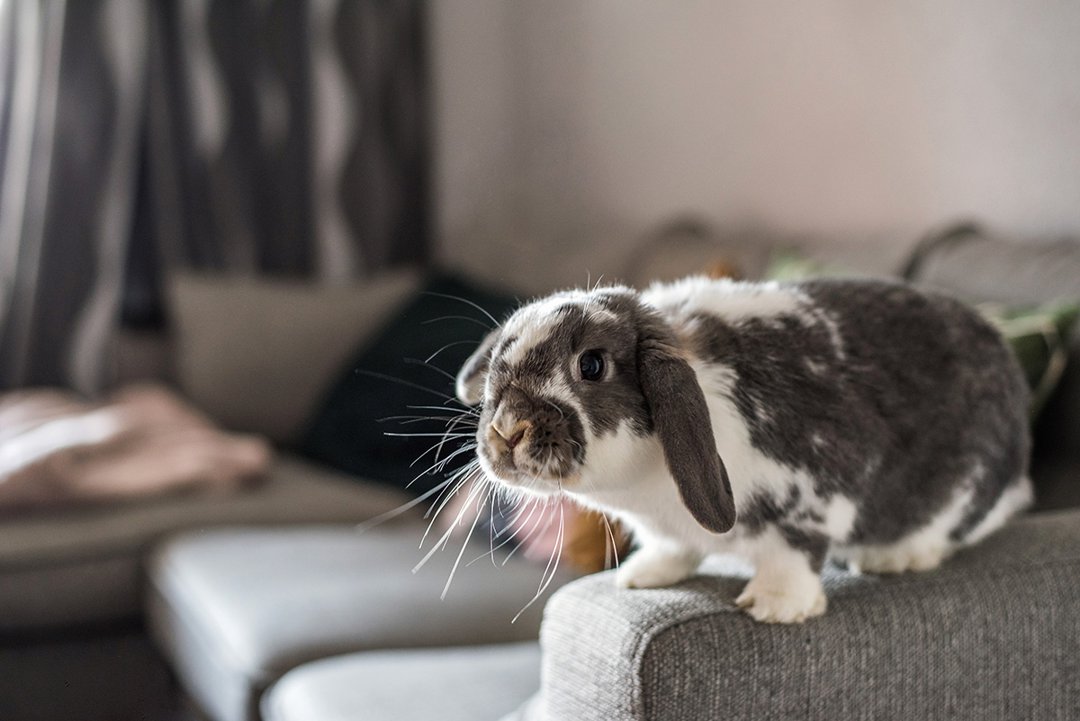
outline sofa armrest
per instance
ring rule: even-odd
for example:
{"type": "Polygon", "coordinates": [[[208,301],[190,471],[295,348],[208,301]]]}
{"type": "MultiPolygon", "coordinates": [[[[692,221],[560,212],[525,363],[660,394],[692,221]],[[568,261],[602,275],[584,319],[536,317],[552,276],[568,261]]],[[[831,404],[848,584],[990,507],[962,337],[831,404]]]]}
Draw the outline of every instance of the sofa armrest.
{"type": "Polygon", "coordinates": [[[576,581],[558,592],[548,605],[543,626],[543,694],[547,718],[616,721],[633,719],[726,720],[773,718],[811,719],[900,718],[906,719],[1075,718],[1080,711],[1080,510],[1026,516],[975,548],[962,551],[937,571],[886,578],[825,571],[830,607],[825,616],[799,626],[758,625],[731,603],[745,580],[706,574],[669,589],[616,590],[608,573],[576,581]]]}

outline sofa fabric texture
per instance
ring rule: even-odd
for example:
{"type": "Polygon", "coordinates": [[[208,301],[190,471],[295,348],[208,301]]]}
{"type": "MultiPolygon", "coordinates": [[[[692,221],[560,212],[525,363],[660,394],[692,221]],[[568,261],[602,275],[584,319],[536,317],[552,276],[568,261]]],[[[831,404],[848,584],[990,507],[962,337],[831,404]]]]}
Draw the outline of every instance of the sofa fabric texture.
{"type": "Polygon", "coordinates": [[[618,591],[607,574],[586,578],[559,591],[549,604],[542,633],[545,718],[584,721],[711,721],[719,719],[797,718],[806,721],[845,719],[1068,719],[1080,716],[1080,603],[1076,602],[1080,569],[1080,510],[1031,515],[1014,523],[980,546],[961,552],[937,571],[893,577],[857,576],[830,570],[825,579],[831,606],[825,616],[798,626],[759,625],[733,607],[742,579],[702,576],[669,589],[618,591]]]}
{"type": "Polygon", "coordinates": [[[259,695],[279,676],[303,662],[364,650],[487,644],[537,639],[545,598],[539,599],[512,624],[512,619],[534,596],[543,568],[513,556],[504,566],[484,558],[466,566],[490,550],[488,539],[474,540],[461,551],[460,540],[435,555],[419,572],[411,573],[435,539],[429,538],[423,552],[417,548],[426,525],[413,521],[359,533],[353,525],[216,531],[181,536],[161,549],[150,566],[150,629],[176,670],[184,687],[212,721],[256,720],[259,695]],[[439,596],[460,553],[461,564],[444,600],[439,596]]]}
{"type": "Polygon", "coordinates": [[[286,674],[265,696],[262,703],[262,718],[266,721],[452,721],[494,721],[518,707],[539,686],[540,652],[537,642],[420,651],[402,650],[355,654],[313,662],[286,674]]]}

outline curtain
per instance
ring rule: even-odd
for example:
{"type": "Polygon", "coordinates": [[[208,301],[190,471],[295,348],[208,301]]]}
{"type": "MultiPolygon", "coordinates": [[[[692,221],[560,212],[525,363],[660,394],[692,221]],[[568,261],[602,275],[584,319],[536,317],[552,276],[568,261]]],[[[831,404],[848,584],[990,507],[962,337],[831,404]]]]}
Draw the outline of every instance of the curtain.
{"type": "Polygon", "coordinates": [[[123,271],[132,216],[136,158],[142,118],[147,18],[144,5],[117,0],[0,0],[0,50],[2,57],[0,96],[0,347],[0,388],[36,384],[63,385],[90,391],[101,384],[105,372],[107,348],[123,284],[123,271]]]}
{"type": "Polygon", "coordinates": [[[428,259],[428,156],[423,4],[411,0],[0,0],[0,389],[41,384],[69,386],[91,394],[107,383],[110,345],[122,308],[133,318],[160,318],[160,279],[175,268],[296,276],[334,282],[353,279],[396,265],[428,259]]]}
{"type": "Polygon", "coordinates": [[[423,14],[420,2],[313,0],[159,0],[154,6],[150,152],[158,235],[169,258],[190,267],[314,275],[340,279],[424,257],[426,230],[426,122],[423,65],[423,14]]]}

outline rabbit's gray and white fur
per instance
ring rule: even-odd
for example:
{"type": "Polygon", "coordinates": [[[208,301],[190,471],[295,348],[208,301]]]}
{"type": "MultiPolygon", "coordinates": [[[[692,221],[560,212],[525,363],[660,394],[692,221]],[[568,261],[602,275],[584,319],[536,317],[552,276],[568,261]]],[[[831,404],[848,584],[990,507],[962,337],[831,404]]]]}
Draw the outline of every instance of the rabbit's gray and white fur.
{"type": "Polygon", "coordinates": [[[706,554],[729,552],[746,557],[757,570],[736,602],[760,621],[795,622],[823,613],[827,603],[818,574],[827,557],[838,557],[874,573],[933,569],[955,549],[982,539],[1030,502],[1026,383],[1008,347],[990,324],[960,302],[887,281],[825,280],[796,283],[748,283],[692,278],[639,292],[623,287],[561,292],[522,307],[487,337],[458,375],[457,394],[465,403],[482,403],[477,450],[484,472],[504,485],[527,494],[564,494],[625,521],[640,547],[617,571],[616,582],[625,587],[663,587],[692,575],[706,554]],[[580,358],[587,351],[598,351],[603,361],[601,378],[583,379],[580,358]]]}

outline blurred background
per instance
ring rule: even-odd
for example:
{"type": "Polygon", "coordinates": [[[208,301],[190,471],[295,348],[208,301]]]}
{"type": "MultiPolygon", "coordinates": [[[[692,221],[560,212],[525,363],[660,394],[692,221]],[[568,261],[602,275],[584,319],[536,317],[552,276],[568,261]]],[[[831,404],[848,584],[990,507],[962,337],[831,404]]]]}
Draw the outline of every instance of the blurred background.
{"type": "MultiPolygon", "coordinates": [[[[1062,0],[869,3],[846,0],[803,2],[568,0],[0,0],[0,669],[0,718],[275,718],[259,700],[279,676],[308,660],[371,649],[534,640],[542,602],[511,630],[507,622],[531,597],[556,540],[542,532],[503,576],[459,582],[459,604],[437,604],[453,556],[418,590],[409,585],[426,502],[396,520],[401,538],[356,536],[352,525],[392,511],[424,492],[494,535],[520,531],[494,507],[469,509],[443,482],[467,457],[427,456],[431,438],[388,438],[386,416],[441,435],[457,414],[417,409],[450,402],[451,376],[490,323],[470,302],[499,317],[529,296],[601,279],[639,284],[694,272],[750,277],[824,271],[907,277],[979,301],[1023,307],[1078,297],[1080,213],[1080,6],[1062,0]],[[386,589],[407,588],[417,607],[396,608],[386,589]],[[438,616],[439,632],[411,626],[416,614],[438,616]],[[289,618],[287,635],[275,632],[269,619],[289,618]]],[[[1075,310],[1039,320],[1032,384],[1041,390],[1040,468],[1074,468],[1080,400],[1077,378],[1065,372],[1075,310]]],[[[625,543],[590,519],[571,532],[573,574],[601,569],[625,543]]],[[[1059,487],[1046,482],[1048,505],[1068,505],[1059,487]]]]}
{"type": "Polygon", "coordinates": [[[1080,19],[1067,3],[960,2],[892,3],[871,7],[849,2],[782,3],[698,2],[667,3],[553,2],[514,4],[477,1],[434,5],[431,17],[436,203],[440,250],[450,260],[479,266],[497,256],[510,272],[518,260],[537,271],[580,251],[574,262],[599,261],[599,244],[618,256],[644,231],[673,213],[691,211],[715,222],[812,236],[817,243],[850,243],[888,254],[905,238],[957,217],[972,217],[1017,235],[1075,231],[1079,152],[1075,138],[1080,89],[1070,78],[1080,63],[1080,52],[1073,40],[1080,19]]]}
{"type": "MultiPolygon", "coordinates": [[[[162,267],[311,276],[333,283],[409,263],[438,263],[533,292],[616,270],[643,235],[675,215],[691,214],[722,227],[794,234],[815,245],[843,245],[870,258],[901,258],[910,240],[942,222],[971,217],[1014,235],[1060,233],[1076,228],[1079,90],[1071,77],[1080,60],[1073,34],[1078,21],[1068,3],[907,3],[870,9],[843,2],[794,7],[780,3],[510,3],[461,0],[427,5],[313,2],[120,4],[104,2],[40,3],[4,2],[3,221],[4,376],[12,386],[31,378],[12,359],[35,323],[28,295],[65,295],[72,306],[92,296],[91,324],[105,332],[118,302],[129,322],[160,324],[162,267]],[[93,288],[93,271],[108,273],[110,289],[93,288]]],[[[73,339],[75,353],[99,355],[104,332],[73,339]]],[[[88,390],[103,383],[101,369],[85,368],[77,381],[88,390]]],[[[48,322],[69,323],[77,311],[56,309],[48,322]]]]}

